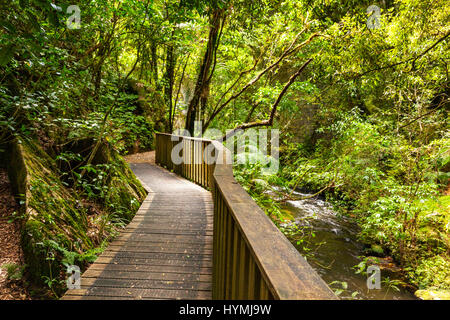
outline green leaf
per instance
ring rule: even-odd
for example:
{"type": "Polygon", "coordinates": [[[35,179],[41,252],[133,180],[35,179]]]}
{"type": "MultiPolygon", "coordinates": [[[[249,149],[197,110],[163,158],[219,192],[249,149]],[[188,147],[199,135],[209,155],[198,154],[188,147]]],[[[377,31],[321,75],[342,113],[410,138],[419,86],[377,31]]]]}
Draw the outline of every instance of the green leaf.
{"type": "Polygon", "coordinates": [[[0,66],[4,66],[8,64],[13,57],[15,50],[14,51],[15,47],[13,44],[10,44],[10,45],[3,47],[0,50],[0,66]]]}

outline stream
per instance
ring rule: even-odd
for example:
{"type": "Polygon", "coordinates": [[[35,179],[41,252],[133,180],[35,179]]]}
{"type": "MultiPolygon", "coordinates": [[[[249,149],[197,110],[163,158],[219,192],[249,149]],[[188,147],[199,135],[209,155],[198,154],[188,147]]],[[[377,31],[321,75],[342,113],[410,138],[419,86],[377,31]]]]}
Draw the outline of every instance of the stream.
{"type": "MultiPolygon", "coordinates": [[[[396,285],[399,291],[395,290],[386,280],[396,280],[401,279],[400,274],[381,268],[381,289],[367,289],[367,275],[355,273],[355,267],[362,261],[360,257],[364,255],[364,246],[357,241],[358,227],[347,218],[338,216],[327,202],[314,197],[310,199],[295,201],[289,201],[281,207],[293,216],[295,220],[281,226],[286,227],[298,226],[300,230],[310,230],[307,234],[313,232],[314,236],[309,238],[306,251],[302,243],[297,243],[299,234],[295,232],[287,236],[300,253],[307,259],[310,264],[328,284],[338,281],[329,286],[334,290],[343,289],[339,295],[340,299],[364,299],[387,300],[405,300],[416,299],[414,295],[400,285],[396,285]]],[[[294,191],[293,195],[302,197],[309,195],[294,191]]]]}

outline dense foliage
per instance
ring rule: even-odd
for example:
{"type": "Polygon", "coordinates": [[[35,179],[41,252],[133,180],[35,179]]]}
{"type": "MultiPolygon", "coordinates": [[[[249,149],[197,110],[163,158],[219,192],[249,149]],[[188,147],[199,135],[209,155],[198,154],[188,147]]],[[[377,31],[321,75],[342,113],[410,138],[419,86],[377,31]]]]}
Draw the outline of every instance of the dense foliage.
{"type": "MultiPolygon", "coordinates": [[[[271,196],[275,185],[289,189],[300,188],[324,194],[340,213],[354,219],[361,228],[361,241],[382,246],[384,255],[392,255],[416,287],[450,289],[450,203],[449,196],[450,159],[448,66],[449,60],[450,6],[446,0],[388,0],[379,2],[380,16],[368,16],[369,1],[276,0],[252,1],[101,0],[79,1],[80,20],[77,25],[71,1],[14,0],[0,3],[0,151],[6,150],[12,141],[34,141],[49,156],[58,179],[65,188],[76,190],[80,198],[102,206],[111,221],[130,218],[137,205],[138,196],[118,183],[126,166],[118,155],[153,149],[153,132],[183,129],[198,134],[213,127],[220,130],[271,127],[280,129],[280,172],[273,176],[262,175],[258,165],[236,167],[236,178],[278,224],[283,218],[277,198],[271,196]],[[378,20],[375,28],[368,28],[367,19],[378,20]]],[[[73,249],[69,238],[47,244],[61,253],[73,249]]],[[[79,255],[101,244],[100,240],[77,251],[79,255]]],[[[42,186],[33,186],[34,193],[53,194],[42,186]]],[[[77,228],[86,233],[86,225],[77,228]]]]}

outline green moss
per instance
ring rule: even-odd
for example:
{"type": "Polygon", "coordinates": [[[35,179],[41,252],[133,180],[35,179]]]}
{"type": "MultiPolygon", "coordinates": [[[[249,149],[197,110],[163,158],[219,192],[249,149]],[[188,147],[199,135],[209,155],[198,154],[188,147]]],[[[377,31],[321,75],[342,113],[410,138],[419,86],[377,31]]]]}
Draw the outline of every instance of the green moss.
{"type": "Polygon", "coordinates": [[[419,219],[421,228],[425,230],[428,226],[432,225],[447,233],[447,235],[450,230],[450,196],[446,195],[440,197],[417,201],[414,202],[414,206],[420,211],[419,219]]]}
{"type": "Polygon", "coordinates": [[[415,295],[419,298],[423,300],[450,300],[450,290],[416,290],[415,295]]]}
{"type": "MultiPolygon", "coordinates": [[[[82,206],[83,192],[67,188],[60,179],[61,173],[57,167],[55,161],[50,157],[32,140],[23,139],[22,143],[18,146],[23,160],[26,175],[25,184],[26,209],[22,235],[22,244],[27,266],[27,271],[32,281],[38,284],[47,283],[56,294],[64,289],[61,285],[65,277],[64,269],[67,264],[76,264],[82,268],[95,259],[99,247],[104,245],[105,236],[103,232],[97,236],[90,231],[100,226],[91,225],[96,221],[87,216],[87,210],[82,206]]],[[[109,150],[102,153],[109,169],[108,176],[105,183],[104,208],[107,214],[102,218],[97,220],[99,224],[107,223],[112,212],[121,222],[130,220],[139,207],[141,201],[146,197],[146,192],[122,158],[113,151],[109,150]]]]}
{"type": "Polygon", "coordinates": [[[6,153],[5,161],[7,165],[8,174],[12,190],[16,197],[23,199],[23,197],[26,191],[25,189],[26,181],[26,170],[22,153],[22,149],[20,145],[17,140],[12,140],[6,147],[6,153]]]}
{"type": "Polygon", "coordinates": [[[46,261],[47,255],[45,249],[40,245],[45,237],[42,231],[42,223],[33,219],[30,219],[25,223],[23,231],[22,242],[22,246],[27,266],[27,271],[30,275],[33,282],[38,283],[42,283],[42,275],[49,275],[50,271],[50,267],[47,260],[46,261]]]}
{"type": "Polygon", "coordinates": [[[371,251],[379,255],[384,255],[384,251],[382,247],[382,246],[374,244],[372,244],[371,247],[371,251]]]}
{"type": "Polygon", "coordinates": [[[93,248],[94,244],[88,235],[88,223],[85,209],[78,204],[80,200],[76,193],[71,192],[64,187],[59,178],[56,166],[52,159],[36,144],[30,140],[22,140],[22,152],[27,174],[26,197],[27,202],[26,209],[26,221],[24,226],[22,242],[29,273],[30,273],[34,282],[41,283],[45,277],[58,275],[63,267],[60,262],[62,258],[62,253],[48,246],[48,240],[57,241],[61,246],[75,252],[81,253],[86,250],[93,248]]]}
{"type": "Polygon", "coordinates": [[[440,256],[438,255],[427,259],[423,259],[419,262],[418,266],[409,272],[410,277],[416,286],[417,285],[421,289],[430,289],[434,288],[445,289],[450,289],[450,261],[444,256],[440,256]]]}
{"type": "Polygon", "coordinates": [[[107,180],[106,184],[108,191],[105,195],[105,204],[109,207],[124,220],[129,221],[137,210],[144,199],[146,195],[146,191],[131,171],[127,163],[121,159],[116,159],[117,165],[110,168],[109,173],[110,178],[107,180]]]}
{"type": "Polygon", "coordinates": [[[280,212],[281,213],[280,218],[281,221],[294,221],[295,219],[295,218],[291,211],[285,209],[281,209],[280,212]]]}
{"type": "Polygon", "coordinates": [[[118,219],[126,222],[130,221],[133,216],[146,196],[146,192],[131,170],[128,165],[109,143],[104,141],[98,151],[93,162],[88,168],[89,174],[85,175],[78,183],[82,186],[87,196],[93,200],[101,203],[118,219]]]}

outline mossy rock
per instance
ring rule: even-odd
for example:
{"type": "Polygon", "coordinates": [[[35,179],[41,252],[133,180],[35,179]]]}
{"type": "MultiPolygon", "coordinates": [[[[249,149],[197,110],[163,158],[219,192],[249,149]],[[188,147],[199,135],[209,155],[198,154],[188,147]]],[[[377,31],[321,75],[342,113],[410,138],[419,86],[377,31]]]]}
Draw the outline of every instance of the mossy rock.
{"type": "MultiPolygon", "coordinates": [[[[146,196],[146,192],[125,161],[113,147],[111,144],[103,139],[93,159],[91,164],[100,168],[104,165],[108,165],[107,172],[107,178],[104,186],[109,190],[103,200],[105,206],[112,206],[112,210],[116,206],[120,206],[124,208],[128,208],[133,212],[137,210],[135,199],[140,202],[144,200],[146,196]]],[[[96,142],[92,137],[75,141],[67,146],[68,150],[80,154],[82,158],[87,159],[96,142]]],[[[69,166],[76,167],[84,163],[72,162],[69,166]]],[[[130,218],[128,213],[125,218],[130,218]]]]}
{"type": "MultiPolygon", "coordinates": [[[[89,232],[90,227],[86,209],[81,205],[82,201],[79,193],[67,188],[60,179],[61,173],[55,161],[45,153],[38,143],[31,139],[15,140],[9,147],[8,166],[9,175],[15,186],[15,192],[21,195],[23,215],[22,242],[28,273],[31,277],[31,281],[38,284],[43,284],[44,280],[52,277],[56,279],[64,274],[64,261],[74,261],[73,257],[83,257],[86,252],[90,252],[101,244],[89,232]]],[[[99,162],[114,163],[111,167],[111,178],[108,182],[109,185],[118,185],[108,195],[108,203],[114,203],[119,209],[118,216],[122,221],[131,219],[146,195],[145,190],[131,171],[126,162],[108,145],[102,145],[95,160],[99,162]]]]}
{"type": "Polygon", "coordinates": [[[418,290],[413,294],[420,299],[425,300],[450,300],[450,290],[418,290]]]}
{"type": "Polygon", "coordinates": [[[151,87],[144,84],[143,83],[133,79],[128,79],[128,89],[138,95],[138,100],[137,102],[140,110],[139,114],[141,114],[151,121],[155,124],[155,130],[163,132],[167,126],[166,112],[167,108],[163,98],[160,93],[151,87]]]}
{"type": "Polygon", "coordinates": [[[18,200],[25,200],[27,172],[23,157],[23,152],[21,144],[15,139],[8,143],[5,147],[5,151],[4,155],[9,178],[12,190],[14,194],[18,200]]]}
{"type": "Polygon", "coordinates": [[[40,240],[44,238],[44,235],[41,231],[41,225],[37,220],[29,219],[25,224],[22,233],[22,248],[24,253],[27,266],[27,270],[30,275],[32,280],[36,283],[42,283],[42,275],[50,275],[50,267],[49,263],[45,263],[47,256],[44,247],[39,245],[40,240]]]}
{"type": "Polygon", "coordinates": [[[282,220],[284,222],[291,221],[291,222],[295,221],[295,216],[294,218],[293,213],[286,209],[282,209],[280,210],[281,214],[280,220],[282,220]]]}
{"type": "Polygon", "coordinates": [[[71,192],[61,183],[55,163],[42,149],[38,144],[28,138],[20,140],[16,140],[11,147],[10,162],[20,164],[7,167],[12,182],[15,186],[14,192],[20,194],[23,201],[22,210],[24,214],[22,234],[22,246],[24,253],[28,272],[31,276],[31,280],[36,283],[43,283],[43,277],[59,274],[62,265],[58,263],[60,253],[46,246],[46,241],[54,240],[70,250],[81,252],[92,247],[93,243],[87,234],[88,226],[85,209],[76,205],[80,202],[77,195],[71,192]]]}
{"type": "Polygon", "coordinates": [[[382,246],[376,244],[372,244],[370,248],[370,251],[377,255],[382,256],[384,255],[384,251],[382,246]]]}

